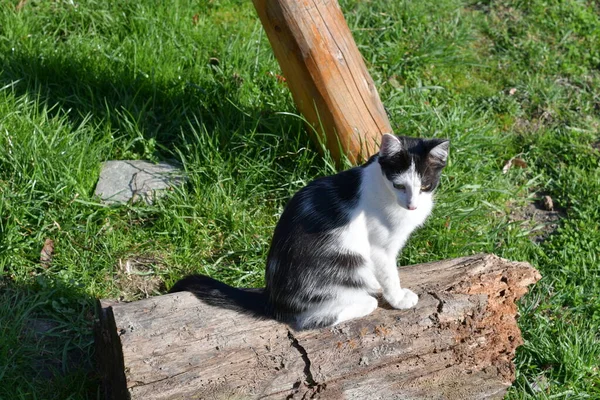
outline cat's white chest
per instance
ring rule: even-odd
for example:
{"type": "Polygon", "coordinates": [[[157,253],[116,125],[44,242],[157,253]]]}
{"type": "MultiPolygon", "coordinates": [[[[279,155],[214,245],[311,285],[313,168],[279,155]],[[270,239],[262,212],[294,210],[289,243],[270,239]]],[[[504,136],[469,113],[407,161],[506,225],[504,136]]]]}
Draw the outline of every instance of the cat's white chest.
{"type": "Polygon", "coordinates": [[[416,228],[422,225],[430,214],[433,206],[431,199],[425,199],[417,210],[407,210],[396,205],[390,205],[389,207],[376,210],[370,213],[370,218],[367,218],[367,228],[369,232],[369,239],[373,246],[379,247],[392,255],[394,258],[403,246],[410,235],[416,228]]]}
{"type": "Polygon", "coordinates": [[[402,211],[395,221],[393,219],[391,222],[396,224],[393,229],[396,234],[411,233],[418,227],[422,225],[431,213],[433,207],[433,203],[430,196],[421,200],[419,208],[415,210],[408,210],[402,209],[402,211]]]}
{"type": "Polygon", "coordinates": [[[338,232],[340,246],[347,251],[359,254],[369,260],[373,251],[383,252],[395,258],[412,232],[424,222],[430,214],[433,204],[430,200],[422,202],[420,209],[410,211],[397,206],[393,208],[372,210],[359,208],[354,211],[348,224],[338,232]]]}

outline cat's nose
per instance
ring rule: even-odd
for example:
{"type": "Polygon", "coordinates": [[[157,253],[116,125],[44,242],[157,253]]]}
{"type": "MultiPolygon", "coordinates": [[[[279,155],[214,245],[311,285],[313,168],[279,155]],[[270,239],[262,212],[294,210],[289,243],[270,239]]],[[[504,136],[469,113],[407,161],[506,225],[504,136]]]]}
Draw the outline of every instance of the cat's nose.
{"type": "Polygon", "coordinates": [[[417,208],[417,206],[415,205],[408,205],[408,209],[411,210],[416,210],[417,208]]]}

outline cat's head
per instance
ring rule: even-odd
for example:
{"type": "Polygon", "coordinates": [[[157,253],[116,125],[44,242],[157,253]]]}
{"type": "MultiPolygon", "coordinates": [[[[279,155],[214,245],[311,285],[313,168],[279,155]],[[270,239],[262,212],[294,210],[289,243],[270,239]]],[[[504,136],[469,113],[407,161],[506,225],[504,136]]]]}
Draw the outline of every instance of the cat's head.
{"type": "Polygon", "coordinates": [[[419,198],[423,196],[431,196],[439,183],[441,172],[446,164],[449,148],[449,141],[442,139],[422,139],[383,134],[378,160],[382,170],[384,184],[396,197],[399,205],[410,210],[416,210],[419,205],[419,198]]]}

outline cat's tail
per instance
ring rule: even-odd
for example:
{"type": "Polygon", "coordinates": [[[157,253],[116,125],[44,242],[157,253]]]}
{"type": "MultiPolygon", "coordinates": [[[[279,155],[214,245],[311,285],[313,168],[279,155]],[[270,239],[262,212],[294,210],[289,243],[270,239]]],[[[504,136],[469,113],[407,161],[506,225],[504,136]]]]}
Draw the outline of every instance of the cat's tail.
{"type": "Polygon", "coordinates": [[[170,293],[186,291],[190,292],[201,300],[210,305],[243,313],[259,318],[273,318],[273,314],[269,310],[267,301],[267,297],[263,289],[238,289],[207,276],[198,274],[188,276],[176,282],[174,286],[170,289],[170,293]]]}

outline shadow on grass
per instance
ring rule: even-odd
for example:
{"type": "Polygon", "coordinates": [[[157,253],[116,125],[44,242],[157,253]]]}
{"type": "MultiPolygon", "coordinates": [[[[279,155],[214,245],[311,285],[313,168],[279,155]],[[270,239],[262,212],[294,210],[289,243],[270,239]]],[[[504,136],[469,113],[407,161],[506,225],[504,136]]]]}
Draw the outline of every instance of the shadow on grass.
{"type": "Polygon", "coordinates": [[[95,369],[93,351],[93,342],[94,300],[81,292],[57,282],[39,276],[35,283],[28,285],[18,285],[8,281],[0,282],[0,398],[13,399],[28,398],[51,399],[84,398],[95,399],[100,397],[100,381],[95,369]]]}
{"type": "MultiPolygon", "coordinates": [[[[256,131],[277,133],[302,130],[300,121],[277,113],[275,109],[259,109],[243,106],[242,91],[243,79],[234,73],[225,72],[217,65],[209,65],[206,72],[198,82],[185,81],[137,74],[126,65],[116,63],[99,66],[90,61],[75,60],[58,54],[54,57],[28,55],[15,53],[0,59],[0,87],[11,87],[17,96],[28,94],[33,99],[39,99],[40,107],[48,107],[45,111],[51,115],[68,110],[68,117],[76,125],[91,117],[93,123],[108,124],[117,141],[124,140],[115,147],[114,159],[129,156],[118,153],[123,145],[142,157],[153,155],[159,160],[172,159],[174,149],[184,144],[182,140],[192,130],[206,131],[214,136],[223,151],[236,151],[231,142],[233,132],[247,132],[256,131]]],[[[253,83],[259,91],[270,90],[275,85],[280,85],[275,78],[271,80],[262,77],[253,83]]],[[[269,136],[264,136],[265,145],[270,145],[269,136]]]]}
{"type": "MultiPolygon", "coordinates": [[[[124,67],[115,66],[105,69],[59,56],[42,58],[14,54],[0,58],[0,87],[6,87],[18,96],[27,96],[39,104],[39,113],[46,113],[50,116],[65,113],[75,126],[89,120],[94,124],[108,124],[116,142],[110,154],[111,158],[128,158],[132,154],[119,151],[129,145],[132,152],[140,157],[148,156],[145,146],[151,139],[157,143],[156,149],[149,151],[158,160],[172,159],[177,148],[196,139],[183,133],[195,129],[214,135],[220,152],[231,152],[234,159],[242,151],[258,153],[267,147],[281,143],[277,150],[286,157],[271,156],[283,175],[295,169],[294,142],[287,142],[276,136],[284,131],[295,135],[302,130],[300,121],[276,113],[270,109],[250,109],[241,106],[239,82],[234,76],[228,77],[217,68],[201,83],[159,81],[151,78],[136,77],[124,67]],[[275,134],[260,136],[261,145],[241,148],[238,143],[245,141],[243,134],[252,131],[271,132],[275,134]],[[232,132],[237,132],[236,143],[232,139],[232,132]]],[[[43,399],[96,398],[101,396],[93,355],[94,299],[77,288],[67,286],[55,279],[40,275],[26,285],[0,280],[0,398],[39,398],[43,399]]],[[[249,160],[253,154],[245,154],[249,160]]]]}

